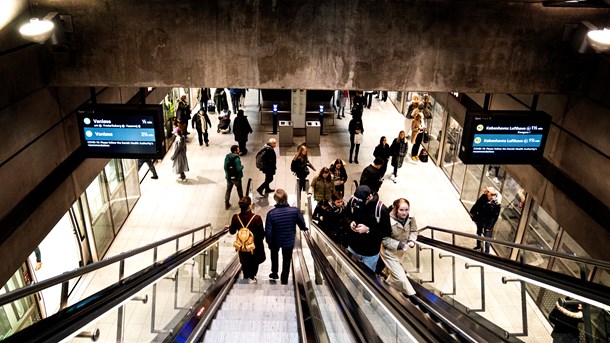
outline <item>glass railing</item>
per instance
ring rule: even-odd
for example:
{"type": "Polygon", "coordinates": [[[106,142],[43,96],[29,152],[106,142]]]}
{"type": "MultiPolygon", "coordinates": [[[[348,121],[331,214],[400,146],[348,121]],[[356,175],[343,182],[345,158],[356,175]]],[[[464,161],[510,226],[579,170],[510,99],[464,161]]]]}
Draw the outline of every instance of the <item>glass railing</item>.
{"type": "Polygon", "coordinates": [[[62,308],[41,321],[8,337],[7,341],[23,341],[44,334],[48,341],[70,340],[81,341],[83,337],[121,342],[144,341],[155,341],[166,335],[177,321],[190,309],[193,302],[201,296],[215,280],[235,254],[223,240],[227,240],[226,229],[213,235],[209,224],[130,251],[129,251],[0,296],[0,305],[7,306],[19,299],[51,287],[60,287],[62,291],[62,308]],[[66,289],[71,279],[82,276],[86,288],[78,298],[74,295],[68,296],[66,289]],[[79,324],[64,328],[64,323],[76,320],[79,324]]]}
{"type": "Polygon", "coordinates": [[[592,269],[610,269],[610,263],[496,240],[439,228],[429,227],[421,230],[416,249],[410,249],[403,260],[403,265],[410,277],[466,315],[491,330],[501,329],[505,338],[516,338],[526,341],[550,341],[554,325],[560,330],[569,332],[587,342],[608,342],[608,312],[610,308],[610,288],[586,280],[592,269]],[[582,279],[526,264],[529,256],[538,256],[580,267],[582,279]],[[474,246],[477,239],[515,250],[519,261],[504,259],[463,247],[474,246]],[[549,313],[553,319],[553,326],[549,320],[549,313]]]}

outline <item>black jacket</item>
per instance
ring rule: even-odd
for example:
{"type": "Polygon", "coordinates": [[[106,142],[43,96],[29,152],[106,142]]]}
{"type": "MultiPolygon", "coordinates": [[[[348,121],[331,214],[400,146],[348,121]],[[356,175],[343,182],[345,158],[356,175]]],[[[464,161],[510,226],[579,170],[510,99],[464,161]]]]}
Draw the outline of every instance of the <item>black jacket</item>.
{"type": "Polygon", "coordinates": [[[349,132],[351,136],[355,135],[357,133],[356,130],[359,130],[361,134],[362,133],[364,132],[362,120],[361,118],[354,118],[349,122],[348,129],[349,132]]]}
{"type": "Polygon", "coordinates": [[[387,144],[384,145],[380,144],[374,148],[373,157],[382,159],[385,163],[387,163],[391,155],[390,146],[387,144]]]}
{"type": "Polygon", "coordinates": [[[374,256],[380,252],[381,243],[383,238],[391,236],[391,227],[389,211],[385,205],[381,204],[380,219],[378,224],[375,214],[376,207],[379,200],[378,195],[375,194],[370,202],[364,205],[364,208],[360,211],[354,211],[352,204],[353,198],[348,201],[347,208],[347,214],[349,219],[359,224],[363,224],[369,227],[369,233],[360,234],[352,230],[348,230],[348,235],[349,247],[355,252],[364,256],[374,256]]]}
{"type": "Polygon", "coordinates": [[[263,153],[262,157],[263,163],[263,169],[261,170],[264,174],[268,174],[275,175],[276,170],[277,168],[276,166],[277,162],[276,155],[274,150],[271,146],[267,145],[263,148],[263,153]]]}
{"type": "Polygon", "coordinates": [[[246,252],[239,252],[240,263],[255,262],[259,264],[266,260],[265,248],[263,243],[265,239],[265,232],[262,219],[258,214],[248,225],[248,223],[255,214],[250,211],[247,212],[233,215],[230,226],[229,231],[233,236],[235,234],[243,227],[239,221],[240,218],[243,224],[248,226],[248,228],[254,236],[254,240],[255,248],[253,254],[246,252]]]}
{"type": "Polygon", "coordinates": [[[491,229],[495,224],[498,218],[500,211],[500,205],[493,199],[489,201],[486,194],[482,194],[473,206],[470,211],[470,215],[474,222],[481,226],[485,228],[491,229]]]}
{"type": "Polygon", "coordinates": [[[316,211],[318,212],[319,226],[326,235],[337,244],[347,248],[348,245],[348,232],[351,231],[349,224],[351,223],[346,215],[346,210],[345,205],[341,208],[334,207],[333,205],[328,205],[323,207],[321,206],[316,207],[316,211]]]}
{"type": "Polygon", "coordinates": [[[369,165],[362,172],[359,185],[367,185],[374,193],[378,192],[380,188],[382,183],[380,170],[373,165],[369,165]]]}
{"type": "Polygon", "coordinates": [[[237,115],[234,121],[233,127],[234,137],[237,142],[248,142],[248,134],[252,133],[253,131],[246,116],[242,115],[237,115]]]}

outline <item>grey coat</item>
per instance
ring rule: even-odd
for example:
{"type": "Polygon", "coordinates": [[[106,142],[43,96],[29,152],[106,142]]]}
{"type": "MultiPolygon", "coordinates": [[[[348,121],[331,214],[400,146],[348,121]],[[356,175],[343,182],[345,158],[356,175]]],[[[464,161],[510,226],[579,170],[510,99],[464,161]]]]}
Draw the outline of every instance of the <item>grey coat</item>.
{"type": "Polygon", "coordinates": [[[187,146],[186,145],[186,138],[180,135],[176,135],[176,138],[174,142],[173,151],[171,158],[173,162],[173,169],[174,173],[179,174],[190,170],[189,169],[186,153],[187,146]]]}

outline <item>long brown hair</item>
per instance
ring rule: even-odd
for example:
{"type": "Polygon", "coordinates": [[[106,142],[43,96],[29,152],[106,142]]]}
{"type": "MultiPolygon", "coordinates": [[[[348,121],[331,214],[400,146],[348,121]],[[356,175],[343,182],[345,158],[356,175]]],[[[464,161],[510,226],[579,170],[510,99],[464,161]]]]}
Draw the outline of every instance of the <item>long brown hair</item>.
{"type": "Polygon", "coordinates": [[[328,167],[322,167],[318,176],[318,180],[325,180],[328,182],[332,181],[332,175],[328,167]],[[328,175],[325,177],[323,176],[324,172],[328,172],[328,175]]]}

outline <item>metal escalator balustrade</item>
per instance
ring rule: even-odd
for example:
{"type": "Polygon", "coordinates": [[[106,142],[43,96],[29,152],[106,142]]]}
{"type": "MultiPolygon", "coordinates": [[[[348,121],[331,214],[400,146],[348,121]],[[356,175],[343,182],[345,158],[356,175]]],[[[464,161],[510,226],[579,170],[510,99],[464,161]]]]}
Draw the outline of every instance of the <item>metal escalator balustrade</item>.
{"type": "Polygon", "coordinates": [[[88,296],[82,300],[71,300],[72,305],[63,308],[59,312],[16,333],[6,339],[7,342],[33,342],[66,341],[88,330],[99,333],[91,339],[111,340],[118,342],[152,341],[158,339],[158,335],[166,335],[179,313],[187,311],[195,298],[200,296],[214,281],[218,272],[225,267],[218,263],[219,247],[218,240],[226,236],[227,229],[212,235],[212,227],[208,224],[203,226],[115,256],[4,295],[0,296],[0,304],[7,304],[20,297],[35,293],[46,287],[68,283],[72,279],[95,271],[94,280],[102,289],[90,291],[88,296]],[[125,266],[133,266],[127,273],[125,266]],[[143,264],[146,268],[136,267],[143,264]]]}
{"type": "Polygon", "coordinates": [[[557,303],[569,296],[575,299],[583,305],[582,322],[579,326],[580,335],[587,341],[608,341],[606,328],[609,323],[607,314],[610,307],[610,288],[587,280],[591,270],[610,268],[610,263],[536,248],[509,242],[505,242],[437,227],[427,227],[421,230],[418,240],[418,248],[409,252],[405,265],[411,276],[422,285],[468,317],[472,318],[485,327],[502,329],[507,340],[511,340],[519,338],[527,341],[544,337],[550,341],[552,327],[547,318],[557,303]],[[581,279],[571,276],[525,263],[527,254],[541,254],[557,260],[579,265],[581,269],[581,279]],[[488,241],[495,245],[499,245],[518,250],[519,261],[510,260],[472,250],[463,246],[472,246],[477,240],[488,241]]]}

